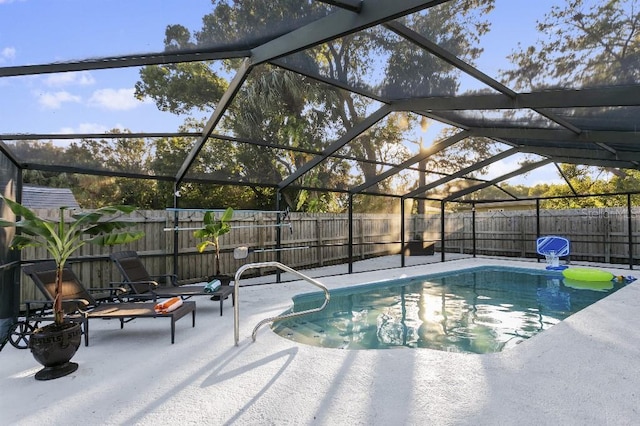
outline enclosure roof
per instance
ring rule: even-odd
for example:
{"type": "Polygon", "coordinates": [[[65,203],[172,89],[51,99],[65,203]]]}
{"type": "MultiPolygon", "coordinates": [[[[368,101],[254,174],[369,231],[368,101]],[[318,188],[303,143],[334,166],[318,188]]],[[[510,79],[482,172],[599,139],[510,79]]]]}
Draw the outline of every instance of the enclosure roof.
{"type": "Polygon", "coordinates": [[[47,6],[30,1],[0,2],[0,87],[5,94],[1,100],[0,148],[23,168],[162,179],[179,183],[190,181],[338,191],[456,201],[538,169],[554,172],[561,163],[636,170],[640,163],[640,5],[634,0],[608,2],[566,2],[558,0],[542,4],[520,0],[471,1],[455,0],[222,1],[194,0],[186,8],[181,0],[127,2],[91,2],[74,0],[47,6]],[[143,140],[147,155],[158,155],[162,142],[181,137],[186,143],[176,164],[144,170],[121,161],[79,161],[67,147],[102,140],[135,139],[143,140]],[[175,84],[158,95],[152,83],[188,73],[191,82],[206,74],[197,90],[175,84]],[[472,155],[471,162],[438,169],[439,158],[452,159],[468,148],[493,147],[472,155]],[[46,147],[62,147],[60,156],[52,156],[46,147]],[[350,176],[336,182],[339,172],[350,176]],[[162,69],[164,74],[144,73],[162,69]]]}

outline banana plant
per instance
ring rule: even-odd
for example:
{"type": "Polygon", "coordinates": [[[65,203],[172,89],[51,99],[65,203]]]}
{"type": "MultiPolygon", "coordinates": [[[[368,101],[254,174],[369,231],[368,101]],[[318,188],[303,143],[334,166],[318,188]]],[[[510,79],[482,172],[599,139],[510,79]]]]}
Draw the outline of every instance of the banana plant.
{"type": "Polygon", "coordinates": [[[205,240],[197,244],[197,249],[201,254],[210,245],[214,247],[215,253],[215,275],[220,275],[220,252],[219,237],[231,231],[231,226],[229,222],[232,218],[233,213],[233,209],[230,207],[225,210],[220,219],[216,219],[214,212],[208,211],[205,213],[203,221],[204,225],[202,229],[194,231],[193,235],[197,238],[203,238],[205,240]]]}
{"type": "Polygon", "coordinates": [[[124,229],[136,224],[132,222],[109,220],[103,220],[104,217],[119,213],[130,214],[137,208],[131,206],[121,205],[108,206],[92,211],[71,214],[69,222],[64,219],[66,207],[60,207],[58,221],[39,217],[31,209],[4,197],[0,196],[16,217],[21,218],[16,222],[0,219],[0,227],[14,227],[22,232],[15,234],[9,247],[19,250],[29,246],[45,248],[56,263],[56,282],[53,306],[53,311],[56,325],[61,325],[64,321],[64,311],[62,307],[62,273],[65,265],[70,256],[86,244],[94,244],[102,246],[108,246],[132,242],[140,238],[145,234],[141,231],[129,232],[124,229]]]}

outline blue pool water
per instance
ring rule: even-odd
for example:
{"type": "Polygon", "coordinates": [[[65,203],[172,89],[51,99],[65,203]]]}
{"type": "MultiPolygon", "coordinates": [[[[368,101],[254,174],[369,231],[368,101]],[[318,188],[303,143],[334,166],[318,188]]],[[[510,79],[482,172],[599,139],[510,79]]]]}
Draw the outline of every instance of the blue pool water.
{"type": "MultiPolygon", "coordinates": [[[[273,322],[272,329],[281,336],[298,342],[322,347],[352,349],[379,349],[399,347],[424,348],[455,352],[488,353],[505,350],[537,334],[621,288],[624,284],[611,282],[595,283],[565,281],[559,272],[500,267],[481,267],[446,273],[340,289],[331,291],[331,301],[323,311],[298,318],[273,322]]],[[[323,292],[295,296],[292,311],[300,311],[321,305],[324,299],[323,292]]]]}

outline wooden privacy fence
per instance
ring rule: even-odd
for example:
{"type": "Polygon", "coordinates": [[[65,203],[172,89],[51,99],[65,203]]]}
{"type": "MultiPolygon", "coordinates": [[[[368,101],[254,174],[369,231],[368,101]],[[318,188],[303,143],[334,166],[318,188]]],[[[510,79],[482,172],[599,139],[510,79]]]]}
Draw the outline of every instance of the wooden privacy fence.
{"type": "MultiPolygon", "coordinates": [[[[349,216],[345,214],[325,214],[291,213],[285,222],[278,225],[276,213],[236,211],[233,216],[231,232],[221,237],[221,273],[232,274],[245,263],[277,260],[296,269],[300,269],[348,262],[349,246],[349,216]],[[250,253],[246,259],[233,259],[233,248],[248,246],[250,253]],[[278,228],[281,233],[281,248],[292,250],[268,251],[276,248],[278,228]]],[[[214,257],[212,248],[201,254],[196,251],[197,240],[193,237],[193,230],[202,227],[203,213],[199,211],[180,211],[177,215],[177,231],[174,224],[174,213],[169,211],[138,211],[124,219],[136,222],[135,228],[145,231],[145,237],[131,244],[112,247],[84,246],[71,266],[85,285],[93,287],[104,287],[121,280],[120,275],[107,257],[112,251],[137,250],[151,274],[171,273],[176,270],[182,283],[201,281],[214,274],[214,257]],[[178,255],[174,265],[174,248],[178,255]]],[[[540,235],[563,235],[571,241],[571,259],[626,264],[629,260],[629,222],[626,209],[602,209],[556,210],[540,211],[540,235]]],[[[535,210],[479,212],[475,215],[476,254],[517,257],[536,257],[535,246],[537,220],[535,210]]],[[[353,214],[353,259],[358,260],[401,252],[401,216],[393,214],[353,214]]],[[[471,212],[446,213],[445,230],[445,252],[473,253],[473,217],[471,212]]],[[[405,219],[405,242],[419,235],[423,240],[433,242],[437,251],[441,251],[440,214],[412,215],[405,219]]],[[[635,207],[632,211],[631,225],[634,263],[640,256],[638,246],[639,210],[635,207]]],[[[33,284],[22,275],[21,301],[40,298],[33,284]]],[[[41,249],[27,248],[22,251],[22,261],[49,259],[48,253],[41,249]]],[[[58,209],[37,213],[57,218],[58,209]]]]}
{"type": "MultiPolygon", "coordinates": [[[[231,232],[220,237],[221,251],[221,273],[233,275],[240,266],[247,263],[277,260],[291,267],[298,269],[342,263],[348,261],[349,219],[347,214],[317,214],[291,213],[286,220],[279,224],[276,213],[243,211],[234,211],[231,232]],[[249,247],[249,254],[246,259],[234,259],[233,249],[243,246],[249,247]],[[280,230],[280,248],[277,252],[278,230],[280,230]]],[[[159,275],[177,272],[180,281],[185,283],[202,281],[214,274],[214,252],[211,247],[201,254],[195,249],[199,240],[193,237],[193,231],[202,227],[204,213],[200,211],[181,211],[177,213],[177,228],[173,211],[145,211],[141,210],[119,219],[137,222],[133,229],[145,231],[144,238],[132,243],[111,247],[84,245],[70,263],[80,280],[88,287],[106,287],[121,282],[121,276],[108,257],[111,252],[125,250],[136,250],[152,275],[159,275]],[[178,253],[177,264],[174,264],[174,252],[178,253]]],[[[393,215],[362,214],[354,216],[354,258],[359,259],[399,252],[400,217],[393,215]]],[[[41,298],[33,283],[22,273],[21,282],[21,302],[41,298]]],[[[22,250],[22,262],[50,259],[45,250],[30,247],[22,250]]],[[[38,215],[57,220],[58,210],[37,210],[38,215]]]]}
{"type": "MultiPolygon", "coordinates": [[[[535,241],[538,235],[538,222],[540,235],[557,235],[569,238],[571,245],[571,259],[595,262],[614,263],[629,263],[631,258],[634,265],[640,258],[639,236],[640,220],[640,208],[633,207],[630,218],[626,208],[547,210],[542,210],[538,219],[534,210],[476,212],[475,217],[475,246],[476,254],[496,256],[523,257],[537,257],[535,241]]],[[[446,213],[445,230],[445,252],[473,254],[474,227],[473,212],[446,213]]],[[[440,251],[440,214],[435,215],[415,216],[408,220],[407,228],[424,229],[424,239],[436,241],[436,248],[440,251]]]]}

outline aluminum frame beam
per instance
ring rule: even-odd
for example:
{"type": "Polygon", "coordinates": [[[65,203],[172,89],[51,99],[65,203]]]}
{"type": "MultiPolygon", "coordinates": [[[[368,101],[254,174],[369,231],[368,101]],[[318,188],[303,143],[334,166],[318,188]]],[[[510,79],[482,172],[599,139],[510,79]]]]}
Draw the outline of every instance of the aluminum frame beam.
{"type": "Polygon", "coordinates": [[[9,147],[5,144],[3,139],[1,137],[0,140],[0,152],[2,152],[15,166],[19,168],[21,167],[21,163],[19,159],[12,153],[9,147]]]}
{"type": "Polygon", "coordinates": [[[403,198],[413,198],[429,190],[458,178],[460,178],[470,173],[496,162],[515,154],[519,152],[519,149],[514,147],[509,149],[489,158],[474,164],[450,175],[441,178],[424,186],[419,187],[404,195],[403,198]]]}
{"type": "Polygon", "coordinates": [[[299,178],[343,147],[356,137],[365,131],[392,112],[389,106],[385,105],[359,123],[347,131],[342,137],[335,141],[323,151],[322,155],[317,156],[305,164],[281,182],[278,186],[281,189],[285,188],[299,178]]]}
{"type": "Polygon", "coordinates": [[[640,152],[636,151],[618,151],[615,153],[600,149],[566,148],[561,146],[557,147],[549,147],[531,146],[527,145],[520,148],[521,152],[556,158],[557,157],[594,160],[615,161],[627,162],[640,161],[640,152]]]}
{"type": "Polygon", "coordinates": [[[464,189],[451,194],[443,199],[444,202],[449,202],[466,195],[487,187],[512,178],[528,172],[553,162],[550,158],[539,162],[528,164],[519,169],[496,178],[481,184],[464,189]]]}
{"type": "Polygon", "coordinates": [[[372,179],[361,184],[351,189],[350,192],[355,193],[361,192],[387,178],[400,172],[440,151],[445,149],[469,136],[468,131],[462,131],[457,134],[436,143],[416,155],[405,161],[397,166],[391,168],[372,179]]]}
{"type": "Polygon", "coordinates": [[[615,144],[629,144],[636,145],[640,143],[640,132],[631,131],[627,132],[623,131],[597,131],[585,130],[578,135],[568,130],[546,129],[516,128],[489,128],[473,127],[469,129],[472,134],[476,136],[482,136],[490,138],[499,138],[507,140],[518,139],[512,143],[527,145],[527,140],[540,140],[560,142],[585,142],[615,144]]]}
{"type": "Polygon", "coordinates": [[[317,20],[253,49],[251,57],[252,64],[255,65],[273,60],[286,55],[310,48],[323,43],[379,24],[403,16],[447,2],[452,0],[407,0],[399,1],[377,0],[367,0],[358,14],[345,10],[339,10],[332,14],[317,20]]]}
{"type": "Polygon", "coordinates": [[[553,90],[529,93],[521,93],[512,98],[503,94],[493,94],[465,95],[453,97],[437,97],[415,98],[403,100],[391,101],[393,108],[400,111],[469,110],[517,109],[530,108],[528,109],[595,107],[640,106],[640,85],[575,90],[571,89],[563,90],[553,90]]]}
{"type": "Polygon", "coordinates": [[[430,40],[400,23],[395,21],[383,24],[390,30],[412,43],[426,50],[441,59],[466,73],[499,92],[510,97],[515,98],[517,93],[501,83],[467,63],[457,57],[430,40]]]}
{"type": "Polygon", "coordinates": [[[176,175],[176,187],[183,180],[188,170],[210,136],[237,93],[248,76],[252,68],[250,61],[245,59],[230,84],[227,90],[222,96],[215,109],[208,121],[204,126],[202,134],[183,163],[176,175]]]}
{"type": "Polygon", "coordinates": [[[568,164],[572,164],[588,166],[599,167],[617,168],[630,169],[639,169],[635,163],[636,162],[621,160],[611,160],[593,159],[570,157],[557,156],[553,158],[553,162],[568,164]]]}
{"type": "Polygon", "coordinates": [[[163,52],[135,55],[118,56],[59,63],[4,67],[0,67],[0,77],[23,76],[30,75],[92,70],[108,69],[145,66],[189,62],[209,61],[236,58],[250,57],[250,50],[234,50],[230,51],[207,52],[205,51],[163,52]]]}
{"type": "MultiPolygon", "coordinates": [[[[517,98],[517,93],[508,87],[452,54],[435,43],[432,42],[418,33],[397,22],[386,23],[385,26],[399,35],[412,42],[453,66],[473,77],[497,91],[513,99],[517,98]]],[[[539,109],[533,109],[538,113],[568,129],[580,134],[580,129],[563,119],[554,115],[553,113],[539,109]]]]}
{"type": "Polygon", "coordinates": [[[192,137],[196,138],[201,136],[202,132],[161,132],[159,133],[102,133],[54,134],[32,134],[28,133],[18,134],[0,134],[0,139],[20,141],[31,140],[58,140],[81,139],[118,139],[153,138],[176,137],[192,137]]]}
{"type": "Polygon", "coordinates": [[[388,104],[390,100],[382,97],[368,90],[358,87],[353,87],[346,83],[333,78],[331,78],[311,73],[306,70],[290,65],[280,58],[268,62],[271,64],[280,68],[299,74],[328,85],[353,93],[376,100],[377,101],[388,104]]]}

